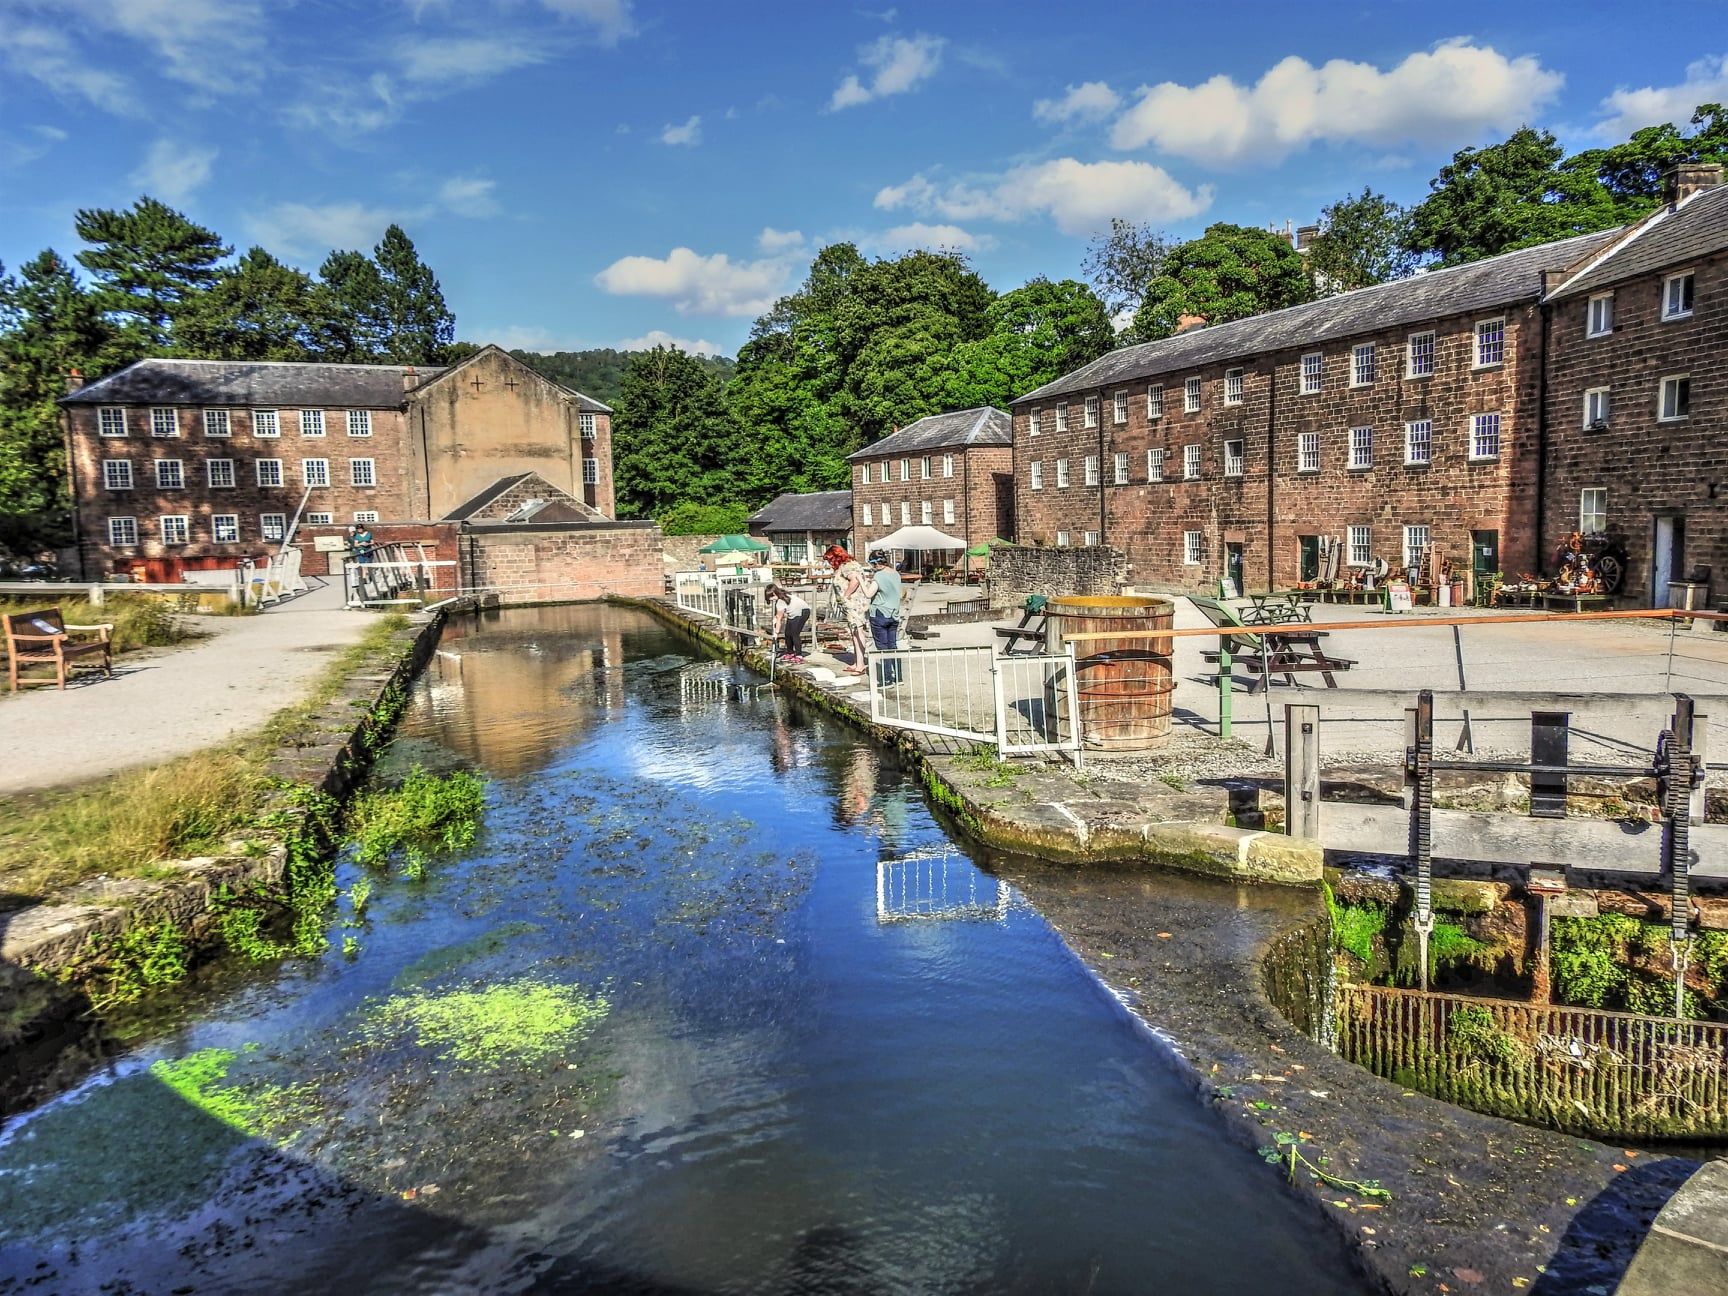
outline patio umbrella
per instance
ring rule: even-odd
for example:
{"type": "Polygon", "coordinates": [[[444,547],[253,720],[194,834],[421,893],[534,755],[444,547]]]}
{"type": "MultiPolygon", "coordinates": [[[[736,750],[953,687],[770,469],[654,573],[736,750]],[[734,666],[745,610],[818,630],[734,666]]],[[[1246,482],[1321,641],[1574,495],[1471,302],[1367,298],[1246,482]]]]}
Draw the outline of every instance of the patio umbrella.
{"type": "Polygon", "coordinates": [[[994,538],[969,548],[966,552],[968,557],[988,557],[991,545],[1008,545],[1008,542],[1000,538],[994,538]]]}
{"type": "Polygon", "coordinates": [[[732,534],[721,536],[698,550],[699,554],[738,553],[750,553],[766,551],[771,547],[769,543],[747,535],[732,534]]]}
{"type": "Polygon", "coordinates": [[[948,535],[930,526],[915,525],[903,527],[868,544],[866,552],[884,551],[945,550],[964,550],[966,546],[964,541],[948,535]]]}

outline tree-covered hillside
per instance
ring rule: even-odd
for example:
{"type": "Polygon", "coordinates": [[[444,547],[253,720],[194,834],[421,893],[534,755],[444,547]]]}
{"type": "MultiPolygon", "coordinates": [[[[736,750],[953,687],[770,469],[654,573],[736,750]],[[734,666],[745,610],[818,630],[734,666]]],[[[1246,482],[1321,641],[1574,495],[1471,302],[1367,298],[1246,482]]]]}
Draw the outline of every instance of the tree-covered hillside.
{"type": "MultiPolygon", "coordinates": [[[[615,406],[623,386],[626,369],[635,353],[606,348],[575,351],[541,352],[514,349],[513,355],[547,377],[609,405],[615,406]]],[[[690,359],[722,382],[730,379],[736,367],[735,361],[725,356],[695,355],[690,359]]]]}

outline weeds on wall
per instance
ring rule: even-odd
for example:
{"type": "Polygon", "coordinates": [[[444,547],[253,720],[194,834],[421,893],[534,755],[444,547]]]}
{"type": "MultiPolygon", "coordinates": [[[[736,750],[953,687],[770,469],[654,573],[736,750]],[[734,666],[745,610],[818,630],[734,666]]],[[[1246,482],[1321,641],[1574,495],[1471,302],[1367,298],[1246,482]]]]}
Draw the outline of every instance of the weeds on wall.
{"type": "MultiPolygon", "coordinates": [[[[1666,1016],[1673,1012],[1673,979],[1668,925],[1644,922],[1628,915],[1608,913],[1594,916],[1555,918],[1550,929],[1550,965],[1554,1001],[1572,1005],[1666,1016]]],[[[1700,931],[1693,935],[1687,988],[1684,997],[1685,1015],[1699,1020],[1728,1016],[1728,932],[1700,931]]]]}
{"type": "Polygon", "coordinates": [[[403,876],[418,880],[433,854],[458,851],[474,843],[484,808],[486,780],[470,772],[457,770],[439,776],[416,764],[398,787],[367,792],[355,801],[348,820],[355,861],[368,868],[383,868],[399,858],[403,876]]]}

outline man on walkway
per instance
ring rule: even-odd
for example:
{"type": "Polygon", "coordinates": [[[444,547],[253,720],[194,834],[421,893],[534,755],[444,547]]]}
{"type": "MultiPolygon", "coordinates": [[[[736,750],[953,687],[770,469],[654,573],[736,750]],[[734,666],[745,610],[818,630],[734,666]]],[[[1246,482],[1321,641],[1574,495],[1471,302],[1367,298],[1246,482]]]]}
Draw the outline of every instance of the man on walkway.
{"type": "MultiPolygon", "coordinates": [[[[872,559],[872,569],[877,589],[869,607],[869,622],[875,648],[879,651],[896,649],[900,623],[903,582],[898,572],[893,568],[886,553],[878,552],[872,559]]],[[[899,661],[889,660],[880,665],[878,679],[879,685],[886,686],[898,683],[901,677],[899,661]]]]}

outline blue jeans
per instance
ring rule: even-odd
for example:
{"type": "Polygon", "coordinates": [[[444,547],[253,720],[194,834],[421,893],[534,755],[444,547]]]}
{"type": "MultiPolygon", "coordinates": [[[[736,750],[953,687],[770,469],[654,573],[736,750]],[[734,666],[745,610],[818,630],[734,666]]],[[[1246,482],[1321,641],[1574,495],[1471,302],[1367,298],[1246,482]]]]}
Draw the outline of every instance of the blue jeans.
{"type": "MultiPolygon", "coordinates": [[[[879,650],[893,650],[897,648],[899,620],[874,611],[868,616],[874,647],[879,650]]],[[[878,683],[884,686],[898,683],[901,678],[900,664],[896,661],[890,661],[878,666],[878,683]]]]}

